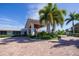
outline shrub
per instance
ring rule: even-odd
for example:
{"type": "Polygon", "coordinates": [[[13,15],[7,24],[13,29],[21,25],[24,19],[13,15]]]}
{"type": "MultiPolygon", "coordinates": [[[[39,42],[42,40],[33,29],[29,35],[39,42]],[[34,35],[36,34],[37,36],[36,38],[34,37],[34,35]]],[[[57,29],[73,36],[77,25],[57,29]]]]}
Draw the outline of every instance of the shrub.
{"type": "Polygon", "coordinates": [[[59,36],[55,33],[49,33],[49,35],[53,38],[55,38],[59,36]]]}
{"type": "Polygon", "coordinates": [[[32,35],[34,36],[30,36],[30,38],[36,38],[36,35],[32,35]]]}
{"type": "Polygon", "coordinates": [[[54,33],[49,33],[45,32],[41,32],[37,34],[37,38],[40,39],[49,39],[56,38],[58,36],[54,33]]]}
{"type": "Polygon", "coordinates": [[[63,30],[61,31],[59,30],[55,33],[58,35],[64,35],[65,33],[65,31],[63,30]]]}
{"type": "Polygon", "coordinates": [[[10,35],[0,35],[0,38],[11,37],[10,35]]]}
{"type": "Polygon", "coordinates": [[[28,35],[12,35],[14,36],[10,36],[13,37],[26,37],[28,35]]]}
{"type": "Polygon", "coordinates": [[[53,38],[49,35],[44,35],[46,36],[42,36],[41,39],[51,39],[53,38]]]}
{"type": "Polygon", "coordinates": [[[75,33],[79,33],[79,30],[75,30],[75,33]]]}
{"type": "Polygon", "coordinates": [[[37,37],[42,36],[49,34],[45,32],[41,32],[36,35],[39,36],[37,37]]]}

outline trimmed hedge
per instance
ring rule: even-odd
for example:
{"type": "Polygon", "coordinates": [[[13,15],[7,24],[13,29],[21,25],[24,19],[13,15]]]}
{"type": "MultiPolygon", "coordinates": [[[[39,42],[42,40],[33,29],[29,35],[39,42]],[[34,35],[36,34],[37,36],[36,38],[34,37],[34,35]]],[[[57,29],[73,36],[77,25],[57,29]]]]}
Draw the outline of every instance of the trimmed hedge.
{"type": "Polygon", "coordinates": [[[57,36],[57,35],[53,33],[41,32],[37,34],[36,38],[39,39],[50,39],[58,37],[57,36]]]}
{"type": "Polygon", "coordinates": [[[12,35],[14,36],[10,36],[13,37],[25,37],[27,35],[12,35]]]}
{"type": "Polygon", "coordinates": [[[60,31],[61,30],[54,32],[50,33],[44,32],[40,32],[36,34],[38,35],[30,36],[31,38],[44,39],[49,39],[56,38],[60,35],[64,35],[65,33],[65,31],[64,30],[60,31]]]}
{"type": "Polygon", "coordinates": [[[0,35],[0,38],[11,37],[10,35],[0,35]]]}
{"type": "Polygon", "coordinates": [[[63,30],[59,30],[55,32],[57,33],[55,34],[60,35],[65,35],[67,33],[63,30]]]}

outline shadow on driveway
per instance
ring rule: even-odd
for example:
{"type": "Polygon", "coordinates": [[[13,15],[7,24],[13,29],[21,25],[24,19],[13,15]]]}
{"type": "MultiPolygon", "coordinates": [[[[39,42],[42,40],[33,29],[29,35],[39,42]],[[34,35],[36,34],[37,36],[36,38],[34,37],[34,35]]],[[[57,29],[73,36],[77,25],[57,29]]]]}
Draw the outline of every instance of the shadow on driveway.
{"type": "Polygon", "coordinates": [[[73,39],[67,40],[69,41],[62,39],[60,39],[58,43],[58,44],[55,45],[50,48],[57,47],[55,48],[60,47],[61,47],[73,45],[77,48],[79,48],[79,39],[75,40],[73,39]]]}
{"type": "Polygon", "coordinates": [[[24,43],[30,40],[29,38],[21,37],[10,37],[12,38],[3,39],[2,41],[6,43],[12,42],[23,43],[24,43]]]}
{"type": "Polygon", "coordinates": [[[10,38],[2,39],[2,42],[7,44],[8,43],[15,42],[20,43],[24,43],[35,42],[44,41],[46,40],[32,40],[31,38],[23,37],[12,37],[10,38]]]}

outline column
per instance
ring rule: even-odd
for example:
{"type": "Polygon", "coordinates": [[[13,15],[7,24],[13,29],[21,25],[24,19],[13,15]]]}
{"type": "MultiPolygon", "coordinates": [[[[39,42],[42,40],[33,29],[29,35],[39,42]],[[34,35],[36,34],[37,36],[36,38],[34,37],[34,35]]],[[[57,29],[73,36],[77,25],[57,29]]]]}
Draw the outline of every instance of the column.
{"type": "Polygon", "coordinates": [[[34,24],[31,24],[31,34],[34,35],[34,24]]]}
{"type": "Polygon", "coordinates": [[[29,35],[29,28],[27,28],[27,35],[29,35]]]}

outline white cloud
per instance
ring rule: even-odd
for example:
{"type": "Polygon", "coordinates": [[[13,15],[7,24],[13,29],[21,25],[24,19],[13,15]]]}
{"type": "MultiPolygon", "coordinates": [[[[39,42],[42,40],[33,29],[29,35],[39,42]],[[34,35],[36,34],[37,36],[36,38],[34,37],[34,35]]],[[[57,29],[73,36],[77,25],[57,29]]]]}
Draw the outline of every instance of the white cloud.
{"type": "Polygon", "coordinates": [[[27,17],[35,19],[39,19],[39,13],[38,15],[39,10],[43,8],[46,4],[31,4],[33,5],[29,5],[29,11],[28,12],[29,16],[27,17]]]}
{"type": "Polygon", "coordinates": [[[5,29],[10,30],[19,30],[23,28],[23,26],[19,27],[20,26],[14,26],[6,24],[8,25],[4,25],[0,24],[0,30],[4,29],[5,31],[5,29]]]}
{"type": "MultiPolygon", "coordinates": [[[[0,16],[0,29],[11,29],[9,30],[14,29],[21,29],[25,26],[24,25],[15,20],[7,18],[1,18],[0,16]]],[[[28,19],[30,17],[34,19],[39,19],[39,13],[38,15],[39,10],[45,6],[47,4],[29,4],[28,8],[27,6],[28,10],[28,14],[27,12],[28,19]]]]}
{"type": "Polygon", "coordinates": [[[0,29],[11,29],[9,30],[13,29],[11,30],[16,29],[14,30],[18,29],[16,30],[23,28],[23,25],[14,20],[6,18],[0,18],[0,29]]]}
{"type": "Polygon", "coordinates": [[[10,19],[4,18],[0,18],[0,21],[12,22],[17,22],[10,19]]]}

